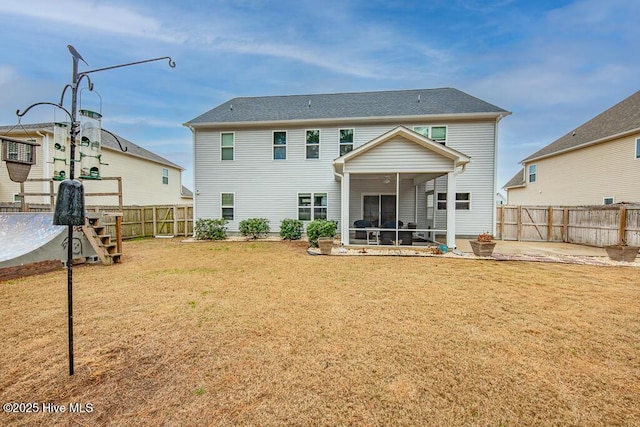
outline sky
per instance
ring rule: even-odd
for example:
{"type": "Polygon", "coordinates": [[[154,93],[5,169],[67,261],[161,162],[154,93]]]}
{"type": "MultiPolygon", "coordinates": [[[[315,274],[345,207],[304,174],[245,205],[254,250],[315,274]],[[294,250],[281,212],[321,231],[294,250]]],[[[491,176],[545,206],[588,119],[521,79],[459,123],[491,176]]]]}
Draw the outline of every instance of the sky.
{"type": "MultiPolygon", "coordinates": [[[[36,102],[58,102],[72,75],[72,58],[66,46],[72,44],[90,66],[80,63],[80,72],[169,55],[177,65],[172,69],[165,60],[90,74],[95,91],[80,89],[81,108],[101,112],[103,127],[184,167],[183,184],[193,190],[192,134],[182,124],[234,97],[372,91],[454,87],[513,113],[500,122],[498,145],[498,191],[521,167],[521,160],[640,89],[640,3],[636,0],[322,0],[151,0],[55,0],[0,1],[0,20],[4,23],[0,36],[0,125],[18,124],[17,112],[36,102]]],[[[22,124],[65,120],[64,113],[46,105],[32,108],[21,120],[22,124]]]]}

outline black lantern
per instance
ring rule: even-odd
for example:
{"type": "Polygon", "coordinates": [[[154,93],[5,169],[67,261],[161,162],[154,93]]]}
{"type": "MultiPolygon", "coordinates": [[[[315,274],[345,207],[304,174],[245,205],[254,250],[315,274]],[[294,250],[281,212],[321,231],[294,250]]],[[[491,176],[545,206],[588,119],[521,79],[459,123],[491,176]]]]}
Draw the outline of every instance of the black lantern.
{"type": "Polygon", "coordinates": [[[41,145],[35,142],[5,137],[2,137],[2,160],[6,162],[10,179],[15,182],[26,182],[31,166],[36,163],[36,147],[41,145]]]}

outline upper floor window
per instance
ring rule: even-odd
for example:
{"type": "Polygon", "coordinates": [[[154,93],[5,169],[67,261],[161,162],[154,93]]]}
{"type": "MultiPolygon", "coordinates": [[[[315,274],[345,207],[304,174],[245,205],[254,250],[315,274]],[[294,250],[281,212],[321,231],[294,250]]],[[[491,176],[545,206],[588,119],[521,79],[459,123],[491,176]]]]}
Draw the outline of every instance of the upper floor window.
{"type": "Polygon", "coordinates": [[[320,129],[316,129],[312,130],[306,130],[306,159],[319,159],[320,139],[320,129]]]}
{"type": "Polygon", "coordinates": [[[354,138],[354,129],[339,129],[339,134],[340,156],[342,156],[353,150],[354,138]]]}
{"type": "Polygon", "coordinates": [[[169,173],[168,169],[164,168],[162,170],[162,183],[164,184],[168,184],[169,182],[169,173]]]}
{"type": "Polygon", "coordinates": [[[273,160],[286,160],[287,131],[273,131],[273,160]]]}
{"type": "Polygon", "coordinates": [[[637,139],[636,140],[636,156],[635,154],[636,159],[640,159],[640,138],[639,138],[637,139]]]}
{"type": "Polygon", "coordinates": [[[535,165],[529,165],[528,170],[528,182],[532,183],[536,182],[537,174],[537,165],[533,164],[535,165]]]}
{"type": "Polygon", "coordinates": [[[234,133],[221,133],[221,160],[234,160],[234,133]]]}
{"type": "Polygon", "coordinates": [[[412,129],[416,132],[422,134],[422,135],[431,139],[436,142],[446,145],[447,139],[447,126],[417,126],[412,129]]]}

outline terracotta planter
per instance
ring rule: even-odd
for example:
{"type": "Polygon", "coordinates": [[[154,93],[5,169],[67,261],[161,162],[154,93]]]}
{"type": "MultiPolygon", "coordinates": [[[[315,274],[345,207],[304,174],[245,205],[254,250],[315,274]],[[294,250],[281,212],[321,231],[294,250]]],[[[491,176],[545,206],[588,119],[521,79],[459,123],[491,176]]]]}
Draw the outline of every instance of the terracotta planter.
{"type": "Polygon", "coordinates": [[[318,241],[318,245],[320,249],[321,254],[326,255],[330,255],[333,244],[333,238],[323,237],[325,238],[319,238],[318,241]]]}
{"type": "Polygon", "coordinates": [[[612,260],[617,261],[634,262],[639,251],[639,247],[635,246],[617,245],[613,245],[604,247],[608,255],[612,260]]]}
{"type": "Polygon", "coordinates": [[[491,257],[492,254],[497,242],[491,241],[493,242],[480,242],[473,240],[474,241],[469,241],[471,245],[474,255],[481,257],[491,257]]]}

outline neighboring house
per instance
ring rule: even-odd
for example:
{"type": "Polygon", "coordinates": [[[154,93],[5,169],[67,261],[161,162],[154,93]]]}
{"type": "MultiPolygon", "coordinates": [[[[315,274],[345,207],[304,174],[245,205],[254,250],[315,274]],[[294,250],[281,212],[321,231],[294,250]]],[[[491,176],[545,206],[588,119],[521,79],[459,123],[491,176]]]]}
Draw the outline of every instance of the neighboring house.
{"type": "MultiPolygon", "coordinates": [[[[101,142],[100,173],[101,177],[121,177],[123,201],[123,205],[137,205],[184,204],[188,202],[183,198],[181,179],[182,167],[117,135],[120,144],[128,151],[123,152],[114,136],[102,129],[101,134],[101,142]]],[[[31,169],[28,179],[39,178],[51,179],[68,165],[69,151],[55,148],[54,130],[57,125],[53,123],[36,124],[0,127],[0,135],[12,137],[18,139],[32,140],[40,144],[37,148],[36,156],[37,162],[31,169]]],[[[0,166],[0,202],[10,202],[19,201],[20,184],[10,181],[5,164],[0,166]]],[[[112,181],[106,180],[84,180],[85,193],[111,193],[119,191],[117,181],[112,181]]],[[[97,205],[118,206],[118,196],[86,196],[85,205],[97,205]]],[[[49,182],[26,182],[25,193],[50,193],[49,182]]],[[[49,197],[43,196],[28,196],[25,202],[49,204],[49,197]]],[[[81,176],[80,163],[76,161],[75,178],[81,176]]],[[[76,151],[76,159],[80,158],[79,142],[76,151]]]]}
{"type": "Polygon", "coordinates": [[[507,191],[508,205],[589,205],[610,204],[622,202],[640,202],[640,188],[637,184],[640,180],[640,90],[634,94],[521,161],[523,168],[503,187],[507,191]]]}
{"type": "Polygon", "coordinates": [[[506,199],[504,195],[502,193],[498,192],[496,195],[496,205],[499,206],[506,204],[506,199]]]}
{"type": "Polygon", "coordinates": [[[417,234],[445,236],[447,245],[455,247],[455,235],[475,235],[495,228],[496,164],[496,145],[499,121],[509,112],[453,88],[394,91],[234,98],[184,124],[193,131],[194,151],[194,218],[227,218],[230,232],[237,231],[240,220],[256,217],[268,218],[272,231],[278,231],[282,218],[295,218],[306,221],[323,218],[337,221],[343,244],[350,244],[356,233],[354,222],[366,220],[375,228],[398,220],[416,227],[417,234]]]}

